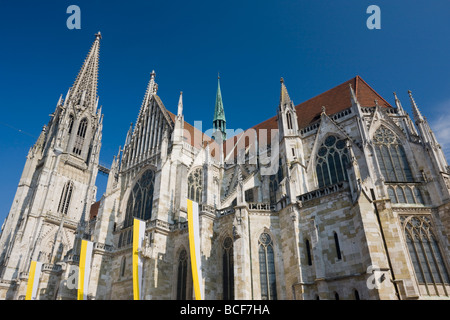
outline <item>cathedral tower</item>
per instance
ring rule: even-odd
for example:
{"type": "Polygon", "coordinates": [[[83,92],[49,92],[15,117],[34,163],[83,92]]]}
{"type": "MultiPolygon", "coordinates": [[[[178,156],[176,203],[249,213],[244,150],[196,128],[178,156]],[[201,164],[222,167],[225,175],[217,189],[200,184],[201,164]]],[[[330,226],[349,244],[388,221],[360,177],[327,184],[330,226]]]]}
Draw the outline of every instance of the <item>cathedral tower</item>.
{"type": "Polygon", "coordinates": [[[72,87],[68,91],[64,99],[60,97],[48,124],[44,127],[36,143],[29,151],[10,212],[3,225],[0,241],[0,277],[3,283],[10,283],[7,296],[0,286],[0,294],[5,298],[20,299],[25,292],[30,262],[34,260],[43,263],[43,274],[40,287],[46,289],[39,293],[40,298],[55,298],[57,293],[58,279],[62,270],[61,262],[76,254],[77,238],[86,236],[90,208],[96,197],[95,179],[97,175],[102,133],[102,114],[98,104],[97,88],[99,55],[99,49],[101,36],[100,32],[95,35],[95,40],[72,87]]]}

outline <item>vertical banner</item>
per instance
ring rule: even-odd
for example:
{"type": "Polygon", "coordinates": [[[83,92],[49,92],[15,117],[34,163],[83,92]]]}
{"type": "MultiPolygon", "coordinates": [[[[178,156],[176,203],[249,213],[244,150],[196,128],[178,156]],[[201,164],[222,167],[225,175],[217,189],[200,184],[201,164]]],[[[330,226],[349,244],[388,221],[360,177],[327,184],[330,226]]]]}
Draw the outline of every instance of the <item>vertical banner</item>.
{"type": "Polygon", "coordinates": [[[201,262],[200,241],[199,218],[199,214],[198,203],[187,199],[188,224],[190,255],[192,273],[194,290],[196,300],[202,300],[203,290],[202,279],[201,262]]]}
{"type": "Polygon", "coordinates": [[[142,284],[142,265],[143,267],[142,259],[140,255],[141,248],[145,233],[145,222],[138,219],[134,219],[133,232],[133,253],[132,257],[133,271],[133,292],[134,300],[140,300],[142,292],[141,288],[142,284]]]}
{"type": "Polygon", "coordinates": [[[25,300],[35,300],[39,283],[40,274],[41,274],[42,263],[40,262],[35,261],[31,261],[28,278],[27,289],[26,293],[25,300]]]}
{"type": "Polygon", "coordinates": [[[77,299],[80,300],[87,300],[88,289],[90,272],[91,266],[92,254],[93,246],[93,242],[85,240],[82,240],[81,247],[79,266],[78,286],[78,290],[77,299]]]}

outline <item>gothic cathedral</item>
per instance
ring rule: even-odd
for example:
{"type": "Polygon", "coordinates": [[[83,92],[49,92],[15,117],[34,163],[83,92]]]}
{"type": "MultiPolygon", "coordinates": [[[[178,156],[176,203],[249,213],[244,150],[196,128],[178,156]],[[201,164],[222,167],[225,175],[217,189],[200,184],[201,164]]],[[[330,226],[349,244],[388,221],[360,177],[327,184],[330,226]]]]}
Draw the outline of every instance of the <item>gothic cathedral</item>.
{"type": "Polygon", "coordinates": [[[99,32],[73,85],[58,102],[54,111],[28,155],[9,214],[2,225],[0,241],[0,299],[24,299],[31,261],[41,261],[42,269],[38,283],[37,300],[77,299],[76,291],[68,282],[80,260],[81,239],[93,242],[88,298],[99,300],[133,299],[132,267],[133,217],[147,222],[141,254],[143,261],[142,298],[147,299],[194,299],[189,251],[187,198],[199,204],[202,276],[205,299],[241,300],[382,299],[450,299],[450,167],[434,134],[410,92],[413,118],[406,113],[394,92],[394,107],[358,76],[298,105],[291,100],[285,82],[281,79],[280,99],[275,116],[236,135],[228,135],[222,94],[218,83],[211,136],[184,121],[183,98],[181,93],[176,114],[167,110],[157,92],[156,73],[152,72],[136,122],[129,130],[109,169],[99,165],[103,117],[97,94],[99,52],[101,37],[99,32]],[[99,170],[109,174],[106,190],[98,202],[96,193],[96,178],[99,170]]]}

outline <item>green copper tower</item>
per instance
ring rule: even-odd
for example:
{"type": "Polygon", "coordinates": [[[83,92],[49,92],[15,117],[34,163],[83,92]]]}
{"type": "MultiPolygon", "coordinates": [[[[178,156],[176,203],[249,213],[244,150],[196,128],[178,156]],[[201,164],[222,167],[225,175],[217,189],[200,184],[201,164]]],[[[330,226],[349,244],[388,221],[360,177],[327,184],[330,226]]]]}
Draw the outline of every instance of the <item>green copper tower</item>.
{"type": "Polygon", "coordinates": [[[220,76],[218,76],[218,85],[215,104],[215,109],[213,123],[213,138],[215,138],[216,139],[218,135],[217,131],[220,131],[222,134],[222,141],[226,141],[226,122],[225,115],[222,98],[221,94],[220,83],[220,76]]]}

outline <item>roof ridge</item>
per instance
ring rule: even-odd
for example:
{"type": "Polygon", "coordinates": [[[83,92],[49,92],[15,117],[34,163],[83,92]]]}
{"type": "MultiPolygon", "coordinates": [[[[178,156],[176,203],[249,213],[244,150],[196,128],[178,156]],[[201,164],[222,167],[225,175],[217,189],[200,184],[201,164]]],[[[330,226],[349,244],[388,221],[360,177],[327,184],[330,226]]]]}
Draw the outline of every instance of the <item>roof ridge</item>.
{"type": "Polygon", "coordinates": [[[334,87],[327,90],[311,98],[300,103],[295,106],[296,108],[301,105],[312,100],[322,96],[339,87],[353,80],[357,80],[355,79],[359,76],[356,76],[338,85],[334,86],[334,87]]]}
{"type": "MultiPolygon", "coordinates": [[[[371,90],[389,106],[392,107],[390,103],[385,100],[378,92],[374,89],[363,79],[358,75],[357,78],[359,78],[359,80],[361,80],[363,84],[364,84],[371,90]]],[[[355,92],[355,93],[358,98],[357,92],[355,92]]]]}

